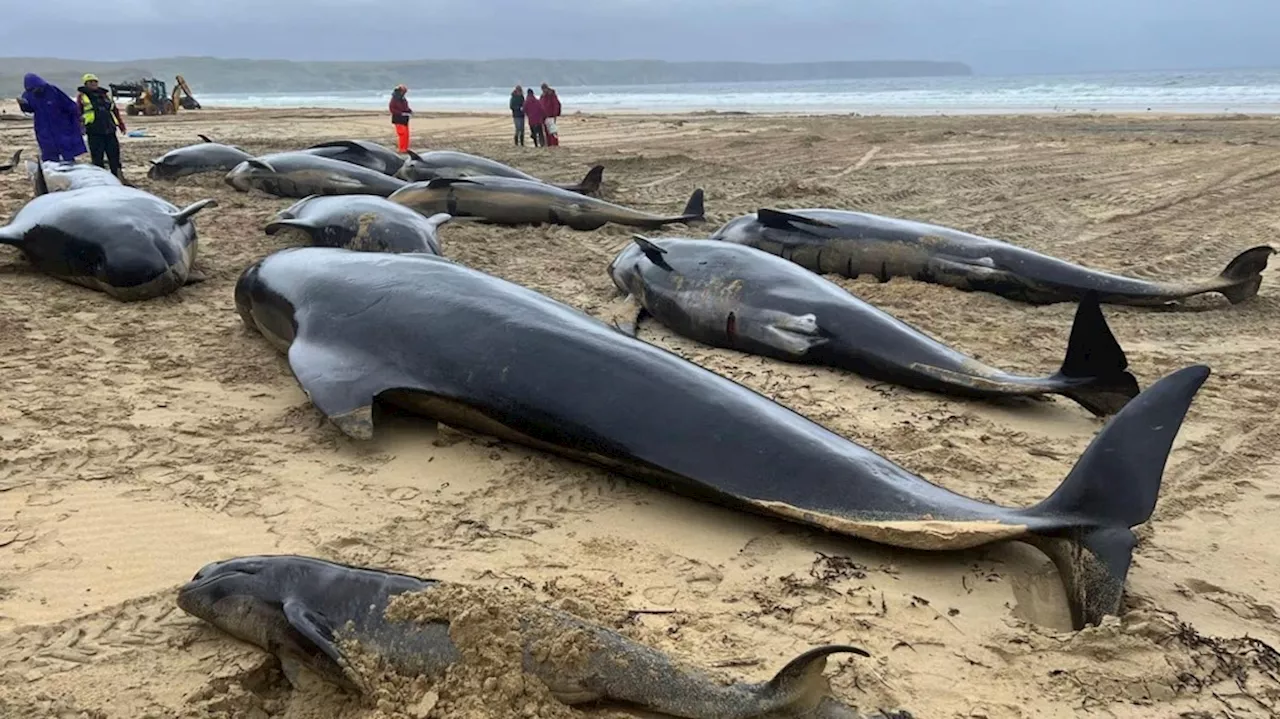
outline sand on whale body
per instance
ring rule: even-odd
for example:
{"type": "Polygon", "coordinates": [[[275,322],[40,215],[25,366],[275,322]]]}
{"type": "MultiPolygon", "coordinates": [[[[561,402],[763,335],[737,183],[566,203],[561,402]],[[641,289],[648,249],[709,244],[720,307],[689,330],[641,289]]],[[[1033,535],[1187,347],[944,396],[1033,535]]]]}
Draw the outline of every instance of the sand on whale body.
{"type": "MultiPolygon", "coordinates": [[[[1103,308],[1143,387],[1187,364],[1206,362],[1214,372],[1195,400],[1168,464],[1159,507],[1140,534],[1122,618],[1070,634],[1061,585],[1048,559],[1022,544],[994,545],[953,553],[899,551],[694,502],[565,460],[386,412],[369,442],[348,441],[312,407],[277,351],[241,325],[231,291],[244,266],[292,241],[263,234],[263,223],[292,200],[236,193],[214,174],[167,182],[146,179],[147,159],[206,135],[260,154],[346,137],[393,143],[392,128],[382,112],[208,109],[131,122],[151,137],[121,139],[127,177],[181,207],[212,195],[221,205],[196,217],[206,281],[154,301],[128,304],[34,273],[15,250],[0,253],[0,716],[357,719],[485,714],[486,677],[445,686],[388,679],[369,700],[353,700],[321,687],[292,693],[271,660],[176,610],[173,591],[207,561],[252,553],[302,553],[595,607],[607,625],[736,681],[763,681],[799,652],[824,643],[854,643],[872,657],[833,657],[828,673],[837,696],[863,710],[902,707],[923,717],[1266,716],[1278,711],[1280,552],[1276,526],[1280,433],[1275,416],[1277,277],[1271,267],[1255,301],[1232,307],[1216,296],[1193,299],[1191,311],[1103,308]]],[[[746,115],[574,115],[567,95],[559,148],[511,147],[507,115],[425,115],[415,120],[415,149],[448,148],[483,154],[552,181],[575,182],[596,162],[605,165],[604,198],[661,213],[705,187],[709,226],[656,233],[699,237],[730,218],[763,207],[839,207],[926,220],[1008,240],[1083,264],[1142,277],[1180,279],[1215,275],[1239,250],[1271,239],[1280,187],[1273,120],[1100,116],[915,118],[777,117],[746,115]]],[[[944,397],[700,345],[649,322],[639,336],[732,378],[954,491],[1015,506],[1036,503],[1057,486],[1102,424],[1065,398],[988,403],[944,397]]],[[[832,279],[859,296],[982,361],[1027,374],[1050,371],[1063,361],[1074,305],[1034,307],[917,282],[832,279]]],[[[615,299],[605,265],[630,239],[630,230],[515,229],[456,223],[440,230],[444,254],[604,317],[615,299]]],[[[0,218],[8,219],[31,195],[23,173],[0,174],[0,218]]],[[[523,683],[517,710],[538,717],[576,714],[523,683]]],[[[28,124],[0,122],[0,151],[36,152],[28,124]]]]}

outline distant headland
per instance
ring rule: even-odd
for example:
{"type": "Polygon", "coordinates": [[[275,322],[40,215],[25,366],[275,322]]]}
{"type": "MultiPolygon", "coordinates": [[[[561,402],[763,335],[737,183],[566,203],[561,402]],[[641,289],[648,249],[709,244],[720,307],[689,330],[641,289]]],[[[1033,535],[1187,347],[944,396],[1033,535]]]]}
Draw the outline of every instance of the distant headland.
{"type": "Polygon", "coordinates": [[[172,84],[176,75],[185,76],[197,98],[203,93],[291,93],[365,91],[390,88],[402,82],[413,88],[448,89],[506,87],[518,82],[542,81],[565,87],[589,85],[602,86],[735,82],[806,81],[870,78],[961,76],[973,75],[971,67],[959,62],[917,61],[858,61],[790,63],[696,62],[513,59],[476,61],[454,60],[432,60],[377,62],[259,60],[204,57],[173,57],[110,62],[43,58],[0,58],[0,97],[21,94],[23,74],[33,71],[69,92],[75,89],[83,72],[94,72],[106,83],[132,81],[151,76],[172,84]]]}

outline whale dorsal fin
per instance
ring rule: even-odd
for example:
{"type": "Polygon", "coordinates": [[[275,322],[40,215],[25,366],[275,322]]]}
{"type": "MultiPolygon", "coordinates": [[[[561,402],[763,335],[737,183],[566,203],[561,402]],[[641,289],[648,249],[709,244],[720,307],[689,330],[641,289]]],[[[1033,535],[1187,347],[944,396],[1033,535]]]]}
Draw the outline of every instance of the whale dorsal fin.
{"type": "Polygon", "coordinates": [[[673,270],[665,260],[664,256],[667,252],[666,249],[658,245],[652,240],[642,235],[637,234],[633,234],[632,239],[650,261],[657,266],[667,270],[673,270]]]}
{"type": "Polygon", "coordinates": [[[271,172],[276,172],[275,168],[269,163],[263,160],[256,158],[251,158],[244,161],[252,167],[256,167],[271,172]]]}
{"type": "Polygon", "coordinates": [[[759,208],[756,213],[757,219],[763,226],[775,229],[804,231],[804,226],[827,228],[832,228],[836,226],[829,223],[787,212],[765,208],[759,208]]]}
{"type": "Polygon", "coordinates": [[[427,181],[427,188],[432,189],[451,186],[455,184],[480,184],[474,180],[467,178],[435,178],[427,181]]]}
{"type": "Polygon", "coordinates": [[[214,143],[215,141],[211,139],[206,135],[202,134],[196,135],[205,143],[214,143]]]}
{"type": "Polygon", "coordinates": [[[418,153],[411,149],[407,149],[406,152],[411,159],[415,161],[422,162],[422,157],[418,153]]]}
{"type": "Polygon", "coordinates": [[[313,149],[337,147],[343,147],[364,152],[368,152],[369,148],[358,141],[346,139],[344,140],[335,140],[322,142],[314,145],[308,149],[313,149]]]}

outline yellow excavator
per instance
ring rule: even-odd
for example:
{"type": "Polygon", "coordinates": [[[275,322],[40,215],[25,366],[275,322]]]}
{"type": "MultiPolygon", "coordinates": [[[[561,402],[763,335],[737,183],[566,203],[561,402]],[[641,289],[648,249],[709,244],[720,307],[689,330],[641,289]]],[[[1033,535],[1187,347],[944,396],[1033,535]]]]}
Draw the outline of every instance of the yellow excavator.
{"type": "Polygon", "coordinates": [[[153,78],[145,78],[137,82],[115,83],[110,84],[109,88],[113,96],[132,100],[126,107],[126,113],[131,116],[142,115],[152,116],[176,114],[179,107],[189,110],[201,109],[200,103],[195,100],[188,84],[182,76],[178,74],[172,95],[168,94],[165,81],[153,78]]]}

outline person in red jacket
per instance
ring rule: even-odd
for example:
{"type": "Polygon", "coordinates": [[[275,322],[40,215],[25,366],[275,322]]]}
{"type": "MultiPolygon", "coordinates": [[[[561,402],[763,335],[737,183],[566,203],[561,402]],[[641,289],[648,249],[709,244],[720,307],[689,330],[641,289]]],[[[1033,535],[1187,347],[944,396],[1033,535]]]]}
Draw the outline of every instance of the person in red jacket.
{"type": "Polygon", "coordinates": [[[406,99],[407,87],[401,84],[394,89],[389,105],[389,110],[391,114],[391,120],[396,129],[398,140],[398,151],[404,153],[408,151],[410,146],[409,121],[412,111],[406,99]]]}
{"type": "Polygon", "coordinates": [[[542,147],[546,145],[544,133],[545,110],[542,103],[535,95],[533,90],[529,89],[523,103],[523,108],[536,147],[542,147]]]}
{"type": "Polygon", "coordinates": [[[559,146],[558,137],[557,119],[561,114],[561,105],[556,91],[544,82],[541,86],[542,94],[540,98],[546,118],[545,123],[545,143],[549,146],[559,146]]]}

